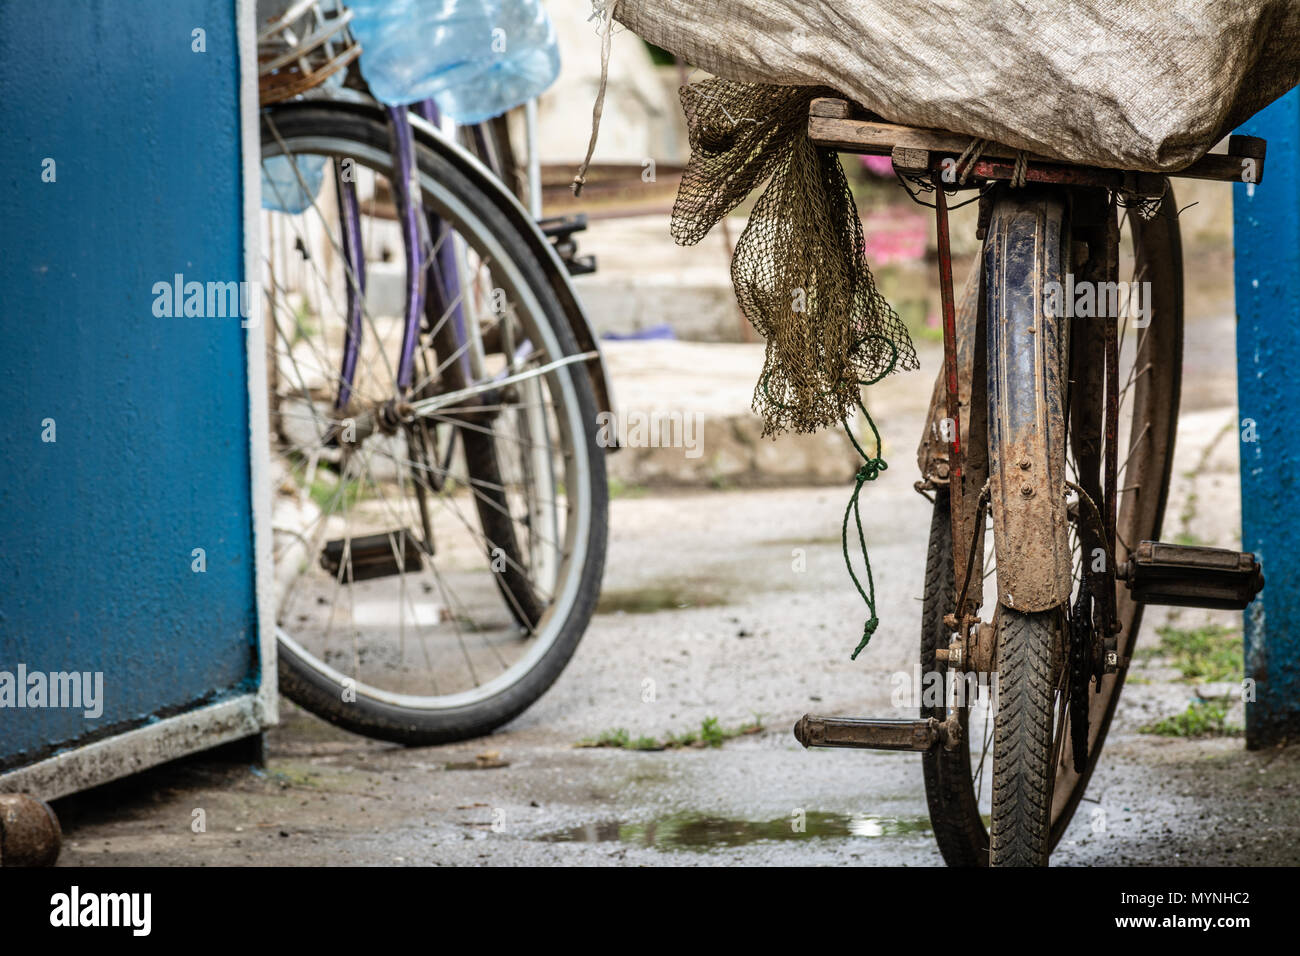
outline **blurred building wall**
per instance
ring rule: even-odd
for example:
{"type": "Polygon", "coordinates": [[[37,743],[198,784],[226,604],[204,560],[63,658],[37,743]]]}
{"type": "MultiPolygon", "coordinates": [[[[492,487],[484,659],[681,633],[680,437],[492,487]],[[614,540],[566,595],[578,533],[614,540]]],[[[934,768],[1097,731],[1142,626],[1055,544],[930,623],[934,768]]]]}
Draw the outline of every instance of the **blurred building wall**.
{"type": "MultiPolygon", "coordinates": [[[[680,107],[675,94],[679,72],[674,66],[655,66],[646,45],[635,35],[616,24],[606,98],[594,162],[640,164],[649,157],[659,163],[682,163],[689,154],[680,107]]],[[[543,163],[572,163],[576,166],[585,154],[590,134],[592,113],[600,79],[600,42],[590,0],[544,0],[554,23],[561,48],[561,69],[558,81],[539,99],[540,153],[543,163]]]]}

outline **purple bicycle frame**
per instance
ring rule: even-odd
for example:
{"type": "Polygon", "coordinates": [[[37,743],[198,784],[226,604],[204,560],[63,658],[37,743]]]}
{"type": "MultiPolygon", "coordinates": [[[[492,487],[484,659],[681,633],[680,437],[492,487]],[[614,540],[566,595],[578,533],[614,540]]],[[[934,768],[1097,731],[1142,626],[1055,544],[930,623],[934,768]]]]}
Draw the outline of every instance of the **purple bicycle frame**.
{"type": "MultiPolygon", "coordinates": [[[[450,236],[451,228],[434,213],[425,213],[420,192],[413,135],[406,107],[386,107],[391,133],[394,201],[403,238],[407,276],[402,343],[396,375],[398,389],[405,394],[413,384],[415,351],[418,344],[422,316],[427,312],[430,324],[451,320],[462,386],[472,380],[455,245],[450,236]],[[428,255],[432,242],[437,247],[437,255],[428,255]]],[[[345,181],[336,168],[343,252],[347,274],[347,324],[336,407],[340,412],[350,403],[363,334],[362,314],[365,289],[365,265],[360,233],[360,213],[354,181],[345,181]]],[[[437,107],[430,99],[413,106],[418,115],[436,125],[440,121],[437,107]]]]}
{"type": "Polygon", "coordinates": [[[337,163],[335,169],[335,181],[339,199],[342,247],[347,281],[346,295],[347,307],[344,354],[339,387],[335,403],[336,411],[342,412],[351,401],[352,387],[363,329],[362,316],[365,288],[365,267],[361,244],[359,207],[354,182],[344,177],[337,163]]]}

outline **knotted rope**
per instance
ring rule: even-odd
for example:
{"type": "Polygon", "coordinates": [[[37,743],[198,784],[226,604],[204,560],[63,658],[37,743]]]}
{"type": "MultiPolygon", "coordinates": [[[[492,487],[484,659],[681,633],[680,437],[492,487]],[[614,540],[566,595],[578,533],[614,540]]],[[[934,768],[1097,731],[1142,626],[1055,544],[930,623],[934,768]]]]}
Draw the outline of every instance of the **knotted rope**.
{"type": "MultiPolygon", "coordinates": [[[[959,185],[965,185],[974,167],[988,145],[989,140],[974,137],[958,158],[955,165],[959,185]]],[[[1010,182],[1011,188],[1020,188],[1026,186],[1028,161],[1026,151],[1018,150],[1016,154],[1013,172],[1010,182]]]]}
{"type": "MultiPolygon", "coordinates": [[[[854,477],[854,488],[845,511],[842,527],[842,552],[847,569],[856,589],[871,613],[864,625],[862,636],[850,659],[855,660],[861,651],[865,649],[879,625],[873,576],[860,513],[860,495],[865,483],[876,480],[888,466],[882,455],[882,441],[879,431],[858,392],[857,405],[873,436],[875,443],[875,455],[868,455],[853,433],[846,417],[841,421],[845,432],[862,461],[854,477]],[[855,571],[849,553],[849,516],[854,518],[860,549],[863,557],[867,585],[865,589],[855,571]]],[[[898,354],[895,347],[894,358],[889,365],[877,378],[856,383],[861,386],[873,385],[892,371],[898,354]]]]}

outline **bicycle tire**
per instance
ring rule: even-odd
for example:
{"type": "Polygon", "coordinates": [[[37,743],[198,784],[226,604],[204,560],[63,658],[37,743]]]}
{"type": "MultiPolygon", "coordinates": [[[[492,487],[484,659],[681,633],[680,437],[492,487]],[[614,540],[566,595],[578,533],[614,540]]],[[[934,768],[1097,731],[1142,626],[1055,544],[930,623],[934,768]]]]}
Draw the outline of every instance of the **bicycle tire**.
{"type": "MultiPolygon", "coordinates": [[[[993,759],[1015,765],[1003,786],[1003,802],[1009,800],[1020,809],[1003,815],[998,830],[1004,834],[995,865],[1041,865],[1066,830],[1096,766],[1116,705],[1144,610],[1120,584],[1116,592],[1121,667],[1090,692],[1087,761],[1082,773],[1074,770],[1071,749],[1064,746],[1052,771],[1048,822],[1042,822],[1041,800],[1023,793],[1031,780],[1042,781],[1040,762],[1025,755],[1041,745],[1042,708],[1025,698],[1043,694],[1040,670],[1057,641],[1048,635],[1060,622],[999,609],[999,669],[1005,663],[1015,674],[999,675],[999,705],[1017,709],[1000,738],[994,727],[993,759]],[[1025,691],[1018,704],[1004,697],[1010,683],[1025,691]],[[1017,647],[1004,661],[1002,637],[1017,647]]],[[[1126,544],[1159,537],[1170,480],[1180,392],[1183,331],[1182,258],[1174,196],[1170,188],[1154,218],[1125,217],[1132,231],[1134,271],[1150,282],[1154,319],[1134,345],[1133,366],[1150,370],[1137,378],[1132,401],[1134,424],[1129,427],[1129,447],[1120,452],[1133,458],[1137,489],[1121,494],[1117,562],[1126,559],[1126,544]],[[1139,412],[1144,428],[1136,428],[1139,412]]],[[[963,707],[963,742],[956,750],[939,749],[923,756],[927,798],[938,845],[948,865],[989,865],[991,840],[982,816],[966,713],[963,707]]],[[[933,653],[948,641],[942,618],[955,607],[948,494],[942,489],[936,494],[927,557],[921,649],[922,673],[947,671],[933,653]]],[[[945,707],[922,708],[922,716],[946,717],[945,707]]]]}
{"type": "MultiPolygon", "coordinates": [[[[572,396],[568,425],[576,443],[568,450],[581,463],[582,507],[574,550],[579,566],[569,571],[563,608],[552,607],[544,618],[553,631],[546,649],[526,670],[479,700],[442,706],[432,697],[415,703],[404,695],[377,693],[357,682],[352,689],[356,700],[348,699],[347,677],[306,650],[281,629],[278,654],[280,691],[304,708],[350,731],[409,745],[427,745],[456,741],[485,734],[518,716],[552,685],[572,656],[593,614],[603,571],[608,531],[608,498],[603,453],[596,440],[596,405],[591,383],[580,362],[550,372],[572,396]]],[[[537,322],[552,339],[549,351],[554,357],[576,355],[579,350],[560,303],[530,247],[490,199],[450,163],[423,145],[416,145],[417,168],[429,207],[445,205],[494,241],[540,307],[537,322]]],[[[263,113],[264,149],[269,121],[285,144],[308,144],[301,152],[330,150],[335,156],[369,156],[381,169],[390,144],[387,126],[369,115],[323,102],[308,101],[280,104],[263,113]]]]}

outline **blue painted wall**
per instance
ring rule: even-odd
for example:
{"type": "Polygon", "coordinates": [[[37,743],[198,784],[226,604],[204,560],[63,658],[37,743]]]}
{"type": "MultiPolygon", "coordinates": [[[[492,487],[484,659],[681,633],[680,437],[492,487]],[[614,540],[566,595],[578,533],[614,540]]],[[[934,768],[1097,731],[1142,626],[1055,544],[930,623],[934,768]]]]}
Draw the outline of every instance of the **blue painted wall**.
{"type": "Polygon", "coordinates": [[[1239,413],[1254,424],[1241,430],[1242,547],[1259,555],[1267,582],[1264,591],[1245,613],[1246,676],[1256,681],[1256,702],[1246,704],[1247,746],[1258,747],[1300,738],[1300,546],[1296,545],[1300,510],[1300,271],[1300,181],[1294,173],[1300,166],[1300,90],[1294,90],[1252,118],[1239,132],[1266,138],[1268,143],[1263,181],[1252,189],[1244,184],[1235,185],[1234,205],[1239,413]]]}
{"type": "Polygon", "coordinates": [[[237,49],[234,0],[43,0],[0,2],[0,171],[3,175],[0,258],[0,406],[5,426],[0,498],[0,671],[103,671],[104,715],[87,720],[79,710],[0,709],[0,769],[27,762],[69,742],[100,736],[255,686],[257,678],[244,339],[238,318],[155,318],[153,285],[179,274],[196,281],[243,279],[237,49]],[[194,548],[206,549],[206,573],[192,571],[194,548]],[[206,53],[192,51],[194,29],[205,30],[206,53]],[[54,159],[56,182],[41,181],[46,158],[54,159]],[[46,418],[55,420],[55,443],[41,440],[46,418]]]}

